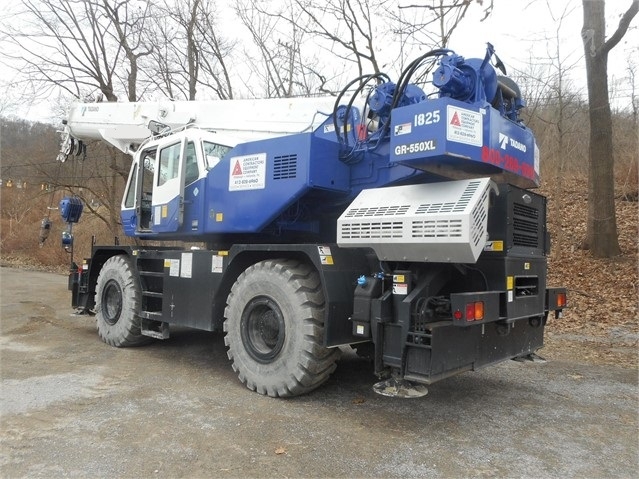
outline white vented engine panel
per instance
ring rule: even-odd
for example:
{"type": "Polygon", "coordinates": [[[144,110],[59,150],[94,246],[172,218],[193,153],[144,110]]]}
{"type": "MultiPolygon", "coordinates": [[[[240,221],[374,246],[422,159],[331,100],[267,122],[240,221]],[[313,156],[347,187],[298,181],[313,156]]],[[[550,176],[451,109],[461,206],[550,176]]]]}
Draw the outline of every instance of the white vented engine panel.
{"type": "Polygon", "coordinates": [[[475,263],[484,248],[487,238],[487,222],[490,190],[498,191],[490,178],[476,179],[372,189],[362,191],[341,216],[338,221],[338,244],[343,247],[371,247],[380,260],[399,261],[475,263]]]}

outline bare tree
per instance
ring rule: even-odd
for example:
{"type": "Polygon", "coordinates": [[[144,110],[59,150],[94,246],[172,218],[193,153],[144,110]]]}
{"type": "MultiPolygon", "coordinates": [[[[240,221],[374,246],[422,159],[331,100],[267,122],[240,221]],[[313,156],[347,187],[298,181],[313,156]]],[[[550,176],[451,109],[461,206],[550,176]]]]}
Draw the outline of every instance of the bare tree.
{"type": "Polygon", "coordinates": [[[482,10],[482,17],[480,21],[485,20],[493,11],[493,0],[488,1],[482,0],[430,0],[419,4],[400,5],[398,9],[411,11],[422,10],[428,12],[423,20],[405,22],[398,18],[402,33],[407,39],[429,44],[443,48],[447,47],[451,37],[466,15],[472,4],[478,5],[482,10]],[[424,41],[419,37],[425,37],[424,41]]]}
{"type": "MultiPolygon", "coordinates": [[[[631,140],[631,146],[630,151],[635,152],[634,156],[636,160],[637,152],[639,152],[639,100],[636,89],[637,81],[637,65],[636,60],[631,60],[627,68],[630,81],[631,89],[630,100],[631,98],[632,130],[634,133],[631,140]]],[[[624,194],[627,199],[631,199],[634,195],[634,201],[639,201],[639,193],[635,187],[631,193],[627,185],[634,180],[634,185],[637,185],[639,169],[636,161],[630,163],[629,170],[624,183],[624,194]]]]}
{"type": "MultiPolygon", "coordinates": [[[[535,109],[531,113],[540,134],[543,129],[543,138],[550,143],[545,145],[543,166],[547,175],[563,179],[566,173],[566,165],[571,158],[575,156],[575,149],[579,143],[576,139],[580,121],[574,120],[583,110],[579,94],[567,74],[581,60],[565,52],[561,36],[564,30],[565,21],[574,13],[575,7],[570,3],[558,6],[546,0],[546,8],[554,24],[554,36],[542,39],[547,42],[547,52],[545,58],[531,59],[531,65],[544,69],[537,73],[536,81],[542,83],[544,94],[537,99],[538,103],[526,102],[535,109]]],[[[562,218],[564,181],[552,182],[554,195],[561,200],[551,203],[554,218],[562,218]]],[[[553,252],[560,255],[563,242],[563,229],[560,223],[556,228],[553,252]]]]}
{"type": "MultiPolygon", "coordinates": [[[[578,92],[575,91],[567,74],[579,61],[580,59],[570,58],[570,54],[565,54],[561,37],[565,20],[576,10],[570,3],[562,6],[559,14],[553,13],[553,6],[550,1],[546,0],[546,7],[555,25],[554,37],[552,41],[553,48],[547,52],[547,57],[550,61],[550,70],[548,88],[549,96],[547,104],[554,106],[554,115],[549,121],[556,131],[557,144],[554,150],[557,170],[555,175],[563,179],[566,160],[569,156],[567,140],[574,132],[576,124],[572,119],[578,112],[580,104],[578,92]]],[[[563,183],[558,181],[556,193],[560,194],[563,183]]]]}
{"type": "Polygon", "coordinates": [[[6,53],[5,59],[13,62],[14,67],[22,70],[25,84],[36,84],[41,95],[49,95],[56,89],[61,89],[76,98],[81,98],[97,90],[109,101],[116,101],[120,90],[126,90],[130,99],[136,93],[135,84],[137,77],[137,59],[149,52],[144,48],[140,51],[139,33],[145,16],[136,14],[135,20],[130,17],[128,1],[110,2],[106,0],[21,0],[24,10],[20,16],[27,21],[8,25],[5,39],[18,49],[16,54],[6,53]],[[124,73],[123,62],[128,62],[128,71],[124,73]]]}
{"type": "Polygon", "coordinates": [[[234,44],[220,35],[215,8],[215,3],[210,0],[188,0],[181,2],[165,0],[160,4],[156,5],[152,15],[153,19],[153,27],[148,29],[146,33],[149,42],[158,45],[152,56],[152,61],[146,65],[149,78],[168,98],[194,100],[198,97],[198,86],[203,86],[214,92],[217,97],[223,99],[234,98],[230,72],[226,62],[233,52],[234,44]]]}
{"type": "Polygon", "coordinates": [[[612,120],[608,87],[607,66],[608,54],[620,41],[626,33],[631,22],[639,10],[639,0],[633,0],[629,8],[622,16],[617,29],[610,38],[606,40],[605,31],[605,0],[582,0],[583,5],[584,21],[581,33],[585,52],[590,124],[589,170],[588,190],[589,194],[587,232],[583,247],[589,248],[595,257],[611,257],[620,254],[617,230],[614,197],[614,168],[612,120]]]}
{"type": "MultiPolygon", "coordinates": [[[[130,101],[138,100],[139,62],[152,51],[144,45],[142,35],[148,15],[147,2],[130,2],[122,0],[22,0],[23,10],[20,17],[23,21],[9,27],[3,39],[17,49],[15,54],[10,51],[4,55],[5,61],[13,61],[15,68],[20,68],[24,74],[23,85],[32,87],[47,95],[60,90],[75,98],[85,98],[90,94],[101,94],[107,101],[115,101],[123,94],[130,101]]],[[[81,177],[66,179],[51,174],[50,181],[55,187],[76,192],[89,204],[89,198],[84,195],[92,188],[94,195],[103,198],[112,198],[123,186],[130,161],[129,157],[113,150],[98,169],[93,165],[91,171],[101,171],[101,178],[110,178],[107,183],[81,177]]],[[[104,220],[113,231],[117,227],[118,201],[102,201],[108,208],[104,220]]],[[[56,152],[49,150],[53,158],[56,152]]]]}
{"type": "Polygon", "coordinates": [[[307,43],[308,35],[308,22],[301,10],[293,0],[288,1],[274,8],[273,5],[264,5],[260,0],[240,0],[235,2],[235,12],[250,35],[253,49],[246,47],[245,55],[251,66],[245,84],[253,96],[280,97],[289,97],[312,94],[325,87],[326,78],[318,73],[319,58],[307,43]],[[256,77],[263,92],[253,91],[254,87],[250,84],[255,82],[256,77]]]}
{"type": "Polygon", "coordinates": [[[107,0],[102,0],[102,4],[105,14],[113,28],[114,32],[108,28],[108,32],[112,37],[114,43],[121,46],[129,67],[124,67],[125,73],[116,68],[113,73],[118,76],[126,88],[127,97],[129,101],[138,101],[137,88],[138,84],[139,60],[151,54],[154,48],[143,44],[143,34],[148,20],[149,4],[144,2],[141,9],[131,8],[132,4],[127,0],[121,0],[114,2],[107,0]]]}
{"type": "Polygon", "coordinates": [[[469,8],[474,4],[481,6],[485,19],[492,11],[493,0],[433,0],[411,4],[400,4],[392,0],[329,0],[320,3],[309,0],[294,0],[307,19],[305,31],[318,40],[323,47],[346,64],[355,64],[356,74],[360,76],[365,73],[380,74],[384,69],[392,73],[403,71],[405,56],[411,55],[413,50],[421,50],[426,45],[432,48],[446,46],[450,37],[466,15],[469,8]],[[398,39],[400,54],[388,56],[387,52],[389,43],[398,39]]]}
{"type": "Polygon", "coordinates": [[[347,63],[355,63],[357,68],[357,74],[361,75],[369,68],[376,74],[381,72],[380,65],[377,54],[376,42],[378,38],[385,38],[380,35],[381,28],[376,28],[375,21],[381,19],[381,12],[387,11],[392,7],[394,2],[387,0],[364,1],[360,0],[329,0],[320,3],[310,0],[295,0],[296,4],[301,10],[308,20],[305,31],[311,35],[329,42],[331,53],[347,63]]]}
{"type": "Polygon", "coordinates": [[[169,98],[174,99],[194,99],[196,95],[199,66],[199,52],[193,37],[195,17],[192,13],[197,7],[200,0],[188,0],[184,2],[172,2],[166,1],[156,4],[152,16],[152,25],[145,33],[149,42],[157,46],[145,66],[146,73],[151,83],[169,98]]]}
{"type": "Polygon", "coordinates": [[[219,34],[219,22],[213,3],[209,0],[202,0],[202,5],[196,25],[198,32],[200,54],[200,66],[202,74],[199,80],[202,85],[215,93],[219,99],[234,99],[234,91],[230,68],[228,61],[232,60],[236,45],[236,41],[231,40],[219,34]]]}

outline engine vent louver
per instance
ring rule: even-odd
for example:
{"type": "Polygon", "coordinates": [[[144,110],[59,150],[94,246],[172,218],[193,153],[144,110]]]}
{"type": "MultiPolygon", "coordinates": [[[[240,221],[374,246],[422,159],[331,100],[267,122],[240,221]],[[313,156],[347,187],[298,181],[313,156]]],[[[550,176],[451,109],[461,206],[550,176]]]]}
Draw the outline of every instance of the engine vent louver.
{"type": "Polygon", "coordinates": [[[401,238],[403,230],[401,222],[395,222],[387,221],[385,222],[363,222],[347,225],[346,224],[342,230],[342,234],[343,238],[353,240],[359,239],[396,238],[401,238]]]}
{"type": "Polygon", "coordinates": [[[360,218],[378,216],[400,216],[405,215],[409,208],[409,205],[404,205],[400,206],[396,205],[397,206],[385,206],[366,208],[354,208],[348,211],[347,218],[360,218]]]}
{"type": "Polygon", "coordinates": [[[297,177],[297,157],[296,153],[291,155],[287,155],[275,156],[274,160],[273,179],[276,180],[289,179],[293,179],[297,177]]]}
{"type": "Polygon", "coordinates": [[[536,248],[540,246],[540,238],[539,211],[535,208],[517,203],[513,203],[513,246],[519,246],[536,248]]]}
{"type": "Polygon", "coordinates": [[[450,238],[461,237],[462,235],[463,222],[461,220],[449,219],[443,219],[439,220],[430,220],[412,221],[412,238],[450,238]]]}
{"type": "Polygon", "coordinates": [[[338,220],[338,245],[345,247],[371,247],[381,260],[450,262],[475,263],[481,252],[487,239],[487,222],[490,190],[496,188],[489,178],[454,181],[423,185],[412,185],[364,190],[351,204],[338,220]]]}

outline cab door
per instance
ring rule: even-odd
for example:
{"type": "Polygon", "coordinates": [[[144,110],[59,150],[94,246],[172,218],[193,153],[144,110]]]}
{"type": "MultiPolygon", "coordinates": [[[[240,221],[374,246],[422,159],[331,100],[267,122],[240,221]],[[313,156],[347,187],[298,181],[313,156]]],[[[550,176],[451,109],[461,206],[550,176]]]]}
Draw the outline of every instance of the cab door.
{"type": "Polygon", "coordinates": [[[151,204],[152,212],[151,232],[158,233],[177,232],[183,223],[184,203],[184,153],[185,139],[184,135],[174,135],[166,138],[164,142],[158,145],[152,200],[151,204]]]}
{"type": "Polygon", "coordinates": [[[157,147],[154,146],[145,148],[136,154],[133,160],[121,208],[122,225],[126,236],[135,236],[151,232],[152,216],[152,199],[154,180],[154,172],[156,165],[156,159],[157,147]]]}

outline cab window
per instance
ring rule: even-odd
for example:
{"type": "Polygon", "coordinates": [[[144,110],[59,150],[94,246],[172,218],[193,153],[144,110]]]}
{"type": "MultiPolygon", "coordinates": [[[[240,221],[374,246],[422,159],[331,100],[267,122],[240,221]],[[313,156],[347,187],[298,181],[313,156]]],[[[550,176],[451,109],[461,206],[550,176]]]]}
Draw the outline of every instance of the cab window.
{"type": "Polygon", "coordinates": [[[208,141],[203,141],[203,145],[205,157],[208,168],[212,168],[215,167],[222,157],[227,153],[233,148],[208,141]]]}
{"type": "Polygon", "coordinates": [[[168,181],[178,177],[179,171],[180,151],[181,143],[177,143],[160,150],[159,170],[157,186],[161,186],[168,181]]]}
{"type": "Polygon", "coordinates": [[[125,199],[125,208],[133,208],[135,203],[135,194],[137,182],[137,178],[138,164],[133,162],[127,193],[125,199]]]}
{"type": "Polygon", "coordinates": [[[197,158],[195,148],[195,144],[193,141],[189,141],[186,146],[185,161],[185,167],[186,171],[185,176],[185,185],[189,185],[199,178],[199,170],[197,162],[197,158]]]}

